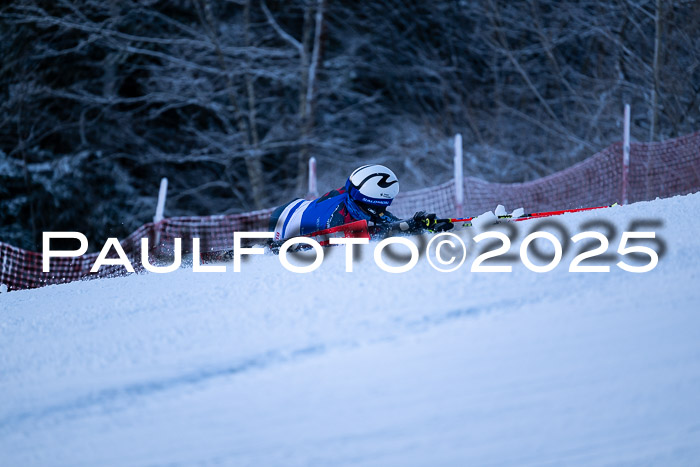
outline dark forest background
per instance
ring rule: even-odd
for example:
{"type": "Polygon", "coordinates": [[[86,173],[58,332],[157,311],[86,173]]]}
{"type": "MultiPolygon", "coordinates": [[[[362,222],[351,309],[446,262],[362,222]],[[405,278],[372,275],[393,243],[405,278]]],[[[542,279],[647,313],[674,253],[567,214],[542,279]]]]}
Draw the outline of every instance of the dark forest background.
{"type": "Polygon", "coordinates": [[[360,2],[355,0],[148,0],[16,1],[0,6],[0,240],[36,251],[43,231],[76,230],[86,234],[95,250],[110,236],[123,237],[153,218],[160,177],[170,178],[166,216],[232,213],[270,207],[305,193],[307,158],[317,157],[322,189],[341,185],[353,167],[370,161],[391,166],[406,190],[442,183],[452,176],[452,135],[463,133],[467,174],[498,182],[526,181],[563,169],[620,139],[623,104],[631,103],[633,140],[660,140],[697,131],[700,107],[700,1],[457,0],[360,2]]]}

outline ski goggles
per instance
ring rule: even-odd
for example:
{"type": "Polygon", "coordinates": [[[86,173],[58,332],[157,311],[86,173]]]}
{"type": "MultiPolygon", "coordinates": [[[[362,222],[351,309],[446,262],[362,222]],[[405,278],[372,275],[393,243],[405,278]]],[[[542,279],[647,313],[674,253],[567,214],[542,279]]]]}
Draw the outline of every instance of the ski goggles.
{"type": "Polygon", "coordinates": [[[379,205],[366,203],[361,201],[355,201],[355,202],[359,208],[368,214],[373,217],[380,217],[384,215],[386,210],[386,206],[379,205]]]}

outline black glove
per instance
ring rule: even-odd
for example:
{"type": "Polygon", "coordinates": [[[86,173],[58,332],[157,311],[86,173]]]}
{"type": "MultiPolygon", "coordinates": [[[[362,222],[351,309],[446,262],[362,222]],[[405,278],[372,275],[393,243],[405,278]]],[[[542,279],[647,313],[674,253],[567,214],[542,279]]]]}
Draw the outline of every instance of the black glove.
{"type": "Polygon", "coordinates": [[[429,230],[433,232],[444,232],[450,230],[455,227],[454,226],[454,225],[450,220],[446,219],[441,219],[443,220],[438,220],[429,230]]]}
{"type": "Polygon", "coordinates": [[[415,213],[412,219],[408,221],[412,231],[421,231],[423,230],[433,232],[443,232],[452,229],[454,226],[448,219],[437,219],[436,214],[432,213],[429,214],[424,211],[420,211],[415,213]]]}
{"type": "Polygon", "coordinates": [[[436,215],[434,214],[429,214],[424,211],[420,211],[415,213],[411,220],[409,222],[413,230],[427,230],[431,225],[435,223],[436,215]]]}

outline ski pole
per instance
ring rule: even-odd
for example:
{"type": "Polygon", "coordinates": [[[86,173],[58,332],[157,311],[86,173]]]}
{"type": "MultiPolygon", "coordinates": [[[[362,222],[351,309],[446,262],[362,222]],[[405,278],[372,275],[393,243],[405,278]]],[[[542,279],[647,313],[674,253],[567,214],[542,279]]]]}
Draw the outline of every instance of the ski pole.
{"type": "MultiPolygon", "coordinates": [[[[565,213],[578,212],[606,208],[612,206],[598,206],[594,207],[578,208],[553,211],[549,211],[529,213],[525,213],[520,216],[515,218],[511,214],[498,216],[498,219],[512,219],[516,221],[526,220],[534,218],[547,217],[565,214],[565,213]]],[[[452,218],[436,219],[436,222],[446,222],[459,223],[472,221],[475,217],[470,217],[466,218],[452,218]]]]}

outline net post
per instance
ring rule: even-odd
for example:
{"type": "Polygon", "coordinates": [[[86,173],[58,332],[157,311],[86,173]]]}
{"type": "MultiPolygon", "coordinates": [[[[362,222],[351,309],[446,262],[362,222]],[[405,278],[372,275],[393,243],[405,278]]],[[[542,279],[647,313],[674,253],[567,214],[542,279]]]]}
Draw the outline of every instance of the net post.
{"type": "Polygon", "coordinates": [[[156,211],[155,215],[153,219],[155,233],[154,240],[154,244],[151,248],[158,250],[160,241],[160,228],[157,224],[164,219],[164,208],[166,200],[168,183],[168,179],[164,176],[161,180],[160,185],[156,211]]]}
{"type": "Polygon", "coordinates": [[[454,172],[455,194],[455,208],[457,217],[462,217],[463,213],[464,195],[464,182],[463,163],[462,134],[456,133],[454,140],[454,172]]]}
{"type": "Polygon", "coordinates": [[[623,146],[622,184],[622,205],[627,205],[628,203],[629,166],[630,160],[630,105],[625,103],[624,112],[623,146]]]}
{"type": "Polygon", "coordinates": [[[163,219],[164,209],[166,199],[168,183],[168,179],[164,176],[161,180],[156,210],[156,212],[152,222],[157,223],[163,219]]]}
{"type": "Polygon", "coordinates": [[[317,176],[316,161],[315,157],[310,157],[308,164],[308,190],[307,197],[309,199],[318,197],[317,182],[317,176]]]}

